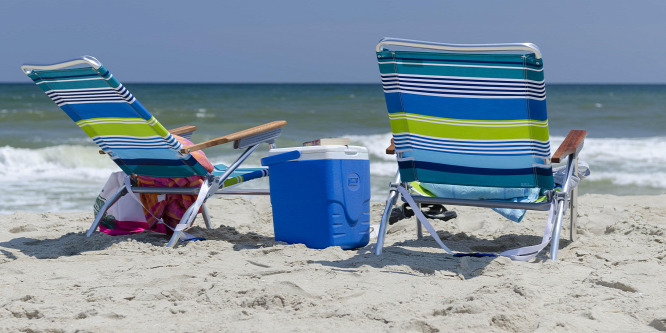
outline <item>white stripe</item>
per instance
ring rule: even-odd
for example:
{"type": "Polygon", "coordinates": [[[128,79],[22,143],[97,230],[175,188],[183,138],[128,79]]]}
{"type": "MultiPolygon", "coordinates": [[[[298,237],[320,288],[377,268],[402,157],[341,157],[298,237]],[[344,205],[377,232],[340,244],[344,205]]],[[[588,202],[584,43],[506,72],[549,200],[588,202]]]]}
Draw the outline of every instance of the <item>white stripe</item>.
{"type": "Polygon", "coordinates": [[[521,121],[495,122],[491,123],[456,120],[441,118],[433,118],[415,115],[408,115],[403,113],[395,115],[391,114],[388,117],[392,120],[406,119],[416,121],[439,124],[466,126],[496,127],[511,127],[526,126],[547,127],[549,122],[540,122],[529,120],[521,121]]]}
{"type": "MultiPolygon", "coordinates": [[[[380,74],[382,78],[394,77],[399,78],[426,79],[438,78],[442,78],[448,80],[458,79],[462,79],[474,81],[503,81],[501,82],[520,84],[527,83],[534,84],[543,85],[545,81],[539,81],[524,79],[495,78],[477,77],[455,76],[433,75],[409,74],[388,73],[384,74],[380,74]]],[[[490,84],[496,84],[493,82],[483,82],[490,84]]]]}
{"type": "MultiPolygon", "coordinates": [[[[442,93],[447,92],[456,93],[468,96],[464,93],[470,93],[481,94],[488,93],[508,95],[519,95],[515,97],[519,97],[529,96],[530,95],[523,92],[527,91],[535,95],[545,95],[545,89],[539,90],[524,87],[520,88],[503,88],[506,90],[516,90],[508,92],[500,91],[492,87],[487,88],[459,86],[443,85],[439,86],[431,85],[419,85],[422,86],[434,87],[435,88],[416,87],[412,87],[408,84],[393,84],[391,85],[384,85],[384,91],[399,90],[406,89],[404,90],[412,89],[407,93],[418,93],[422,91],[438,92],[442,93]],[[445,88],[455,88],[459,87],[466,90],[450,89],[445,88]],[[416,92],[412,90],[418,90],[416,92]]],[[[472,98],[476,96],[469,96],[472,98]]]]}
{"type": "Polygon", "coordinates": [[[110,87],[103,87],[101,88],[89,88],[69,89],[65,89],[49,90],[45,92],[46,94],[55,93],[74,93],[86,90],[90,90],[105,91],[113,92],[116,90],[110,87]]]}
{"type": "Polygon", "coordinates": [[[507,150],[511,151],[526,150],[530,150],[547,153],[551,150],[547,147],[543,147],[527,145],[521,145],[516,147],[515,145],[509,146],[502,146],[498,145],[488,146],[473,146],[438,143],[425,143],[417,142],[409,140],[405,140],[397,141],[396,139],[395,144],[397,146],[408,146],[430,148],[435,148],[439,147],[448,149],[475,150],[507,150]]]}
{"type": "Polygon", "coordinates": [[[104,80],[103,78],[99,77],[95,78],[81,79],[61,80],[54,80],[42,79],[42,82],[36,83],[37,84],[47,83],[62,82],[82,81],[97,80],[104,80]]]}
{"type": "Polygon", "coordinates": [[[473,142],[492,144],[499,144],[503,143],[514,144],[519,144],[523,142],[530,142],[539,145],[549,145],[550,141],[545,141],[533,139],[525,139],[487,140],[462,139],[448,138],[443,138],[428,136],[407,132],[399,132],[397,133],[393,133],[394,139],[399,140],[404,139],[401,137],[416,137],[423,140],[430,140],[434,141],[441,140],[455,141],[459,142],[463,144],[467,142],[473,142]]]}
{"type": "Polygon", "coordinates": [[[102,124],[143,124],[150,125],[146,120],[138,118],[128,118],[125,120],[114,118],[104,118],[100,120],[96,119],[97,120],[83,120],[76,123],[80,126],[86,126],[102,124]]]}

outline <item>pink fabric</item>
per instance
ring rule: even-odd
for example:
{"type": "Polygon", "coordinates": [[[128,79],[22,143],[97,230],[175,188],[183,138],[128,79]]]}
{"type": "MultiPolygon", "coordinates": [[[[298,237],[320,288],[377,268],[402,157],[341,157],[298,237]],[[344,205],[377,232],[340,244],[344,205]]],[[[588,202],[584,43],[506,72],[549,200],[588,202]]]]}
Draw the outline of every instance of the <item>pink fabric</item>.
{"type": "Polygon", "coordinates": [[[166,230],[167,229],[164,225],[160,224],[155,225],[153,229],[150,228],[147,222],[123,221],[115,221],[113,229],[109,229],[102,225],[100,225],[100,231],[107,234],[112,236],[139,233],[148,230],[161,233],[167,233],[166,230]]]}

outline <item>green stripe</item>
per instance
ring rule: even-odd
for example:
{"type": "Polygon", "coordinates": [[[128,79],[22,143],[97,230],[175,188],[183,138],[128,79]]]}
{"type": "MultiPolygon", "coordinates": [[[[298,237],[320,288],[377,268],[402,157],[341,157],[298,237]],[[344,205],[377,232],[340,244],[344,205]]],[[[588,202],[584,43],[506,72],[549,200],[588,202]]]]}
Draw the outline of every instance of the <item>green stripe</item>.
{"type": "MultiPolygon", "coordinates": [[[[393,119],[389,121],[393,133],[401,133],[406,132],[439,138],[465,139],[478,140],[499,140],[522,139],[531,139],[545,141],[549,141],[548,127],[541,127],[529,125],[524,125],[505,127],[495,127],[479,125],[469,126],[452,125],[401,119],[393,119]]],[[[493,124],[502,123],[502,121],[492,121],[487,124],[493,124]]],[[[403,113],[395,113],[398,115],[403,113]]]]}
{"type": "MultiPolygon", "coordinates": [[[[85,133],[91,137],[100,136],[115,136],[122,135],[138,137],[145,137],[154,136],[157,134],[154,128],[146,124],[136,124],[115,123],[111,124],[87,125],[79,126],[85,133]]],[[[166,135],[159,134],[164,137],[166,135]]]]}
{"type": "MultiPolygon", "coordinates": [[[[158,122],[153,125],[148,125],[145,119],[141,118],[127,118],[127,120],[136,120],[144,123],[130,123],[121,122],[98,124],[85,124],[84,121],[95,120],[103,121],[106,118],[92,118],[77,122],[77,124],[89,137],[112,135],[124,135],[138,137],[146,137],[158,135],[164,137],[168,136],[169,132],[158,122]]],[[[148,122],[155,120],[153,116],[148,122]]]]}

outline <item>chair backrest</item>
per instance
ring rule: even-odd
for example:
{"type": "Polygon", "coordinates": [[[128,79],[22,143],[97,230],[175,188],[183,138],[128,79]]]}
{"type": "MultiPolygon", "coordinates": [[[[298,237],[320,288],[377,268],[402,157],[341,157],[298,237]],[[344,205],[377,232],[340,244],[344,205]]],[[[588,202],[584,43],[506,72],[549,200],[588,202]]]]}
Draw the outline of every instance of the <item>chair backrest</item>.
{"type": "Polygon", "coordinates": [[[22,70],[106,153],[114,160],[126,174],[171,178],[198,175],[206,175],[207,171],[189,154],[182,154],[178,151],[182,146],[132,95],[96,58],[86,56],[81,58],[50,65],[23,65],[22,70]]]}
{"type": "MultiPolygon", "coordinates": [[[[432,45],[448,45],[431,43],[423,44],[391,42],[407,40],[383,39],[377,47],[377,55],[385,97],[395,144],[401,178],[404,182],[417,181],[435,183],[479,186],[539,188],[553,189],[543,67],[538,50],[519,54],[500,52],[489,53],[488,45],[456,45],[461,52],[394,50],[383,48],[386,44],[405,45],[430,49],[432,45]]],[[[506,48],[495,48],[501,52],[506,48]]]]}

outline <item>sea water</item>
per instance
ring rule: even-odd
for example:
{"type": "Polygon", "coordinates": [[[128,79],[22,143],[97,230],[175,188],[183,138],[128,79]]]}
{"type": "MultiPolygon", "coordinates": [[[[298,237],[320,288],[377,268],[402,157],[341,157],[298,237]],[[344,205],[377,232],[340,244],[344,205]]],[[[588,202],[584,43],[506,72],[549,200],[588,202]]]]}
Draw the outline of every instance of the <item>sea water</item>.
{"type": "MultiPolygon", "coordinates": [[[[366,146],[370,152],[372,200],[385,200],[388,186],[397,169],[394,156],[385,154],[391,135],[381,86],[377,84],[130,84],[126,86],[167,129],[187,125],[198,126],[192,141],[199,142],[275,120],[285,120],[289,122],[277,142],[278,147],[300,146],[302,142],[324,137],[350,137],[352,145],[366,146]]],[[[20,211],[92,211],[93,201],[110,173],[119,169],[107,156],[98,154],[98,147],[34,84],[0,84],[0,215],[20,211]]],[[[553,153],[570,129],[583,129],[589,132],[580,158],[590,165],[593,174],[580,185],[580,193],[596,193],[622,195],[646,195],[666,193],[666,85],[547,85],[547,99],[551,140],[553,153]]],[[[204,150],[213,163],[231,163],[238,153],[228,144],[204,150]]],[[[262,147],[244,165],[248,167],[260,166],[260,158],[267,155],[267,147],[262,147]]],[[[265,187],[268,181],[260,180],[246,186],[265,187]]],[[[308,186],[294,181],[295,186],[308,186]]]]}

